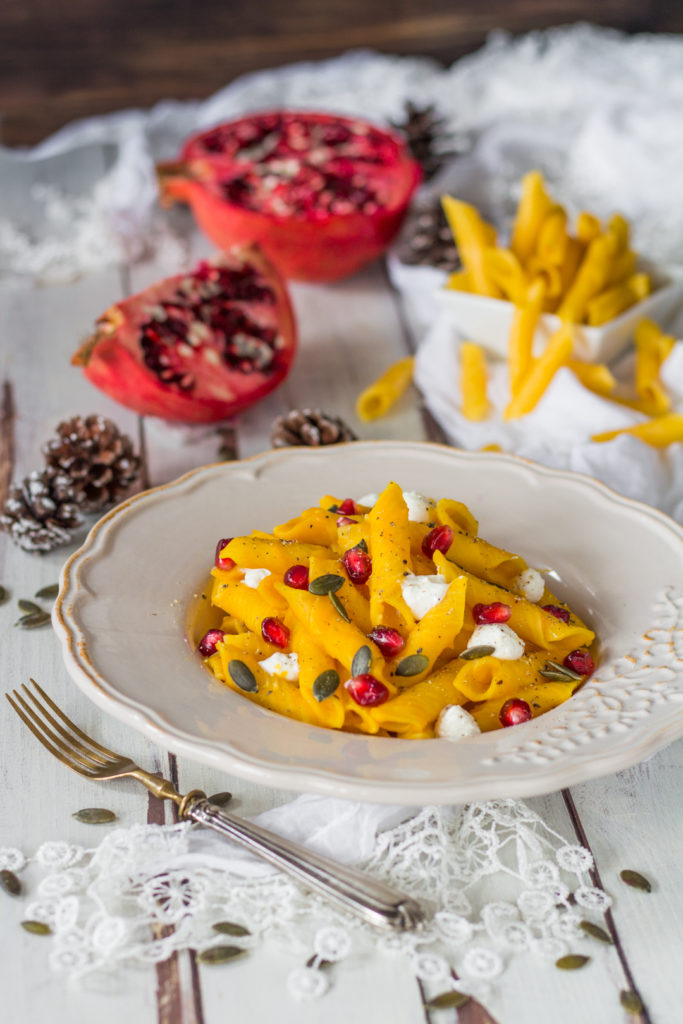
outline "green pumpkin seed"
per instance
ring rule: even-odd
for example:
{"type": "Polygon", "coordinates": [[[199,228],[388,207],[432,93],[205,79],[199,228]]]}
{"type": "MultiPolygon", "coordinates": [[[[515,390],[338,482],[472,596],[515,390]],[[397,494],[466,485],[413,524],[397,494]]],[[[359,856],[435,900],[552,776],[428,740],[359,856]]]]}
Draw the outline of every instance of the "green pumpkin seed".
{"type": "Polygon", "coordinates": [[[547,670],[539,670],[539,675],[543,676],[546,680],[567,683],[575,680],[571,677],[570,677],[564,673],[557,672],[553,670],[547,670]]]}
{"type": "Polygon", "coordinates": [[[243,662],[234,658],[228,665],[228,671],[234,683],[241,689],[246,692],[258,692],[258,685],[255,676],[247,665],[243,662]]]}
{"type": "Polygon", "coordinates": [[[232,800],[232,794],[226,791],[222,791],[212,795],[207,798],[209,802],[219,807],[227,805],[232,800]]]}
{"type": "Polygon", "coordinates": [[[339,506],[337,505],[333,505],[328,508],[327,511],[331,513],[338,513],[339,511],[339,506]]]}
{"type": "Polygon", "coordinates": [[[620,872],[621,879],[628,885],[641,891],[650,893],[653,890],[650,881],[637,871],[626,869],[620,872]]]}
{"type": "Polygon", "coordinates": [[[591,958],[588,956],[577,954],[570,954],[560,958],[555,962],[555,966],[564,970],[572,970],[581,968],[587,964],[591,958]]]}
{"type": "Polygon", "coordinates": [[[55,583],[44,587],[37,591],[34,596],[39,599],[43,599],[47,600],[56,598],[59,592],[59,584],[55,583]]]}
{"type": "Polygon", "coordinates": [[[0,604],[1,604],[8,600],[9,594],[5,587],[0,584],[0,604]]]}
{"type": "Polygon", "coordinates": [[[0,871],[0,886],[8,895],[15,896],[19,896],[22,891],[22,885],[15,873],[8,869],[4,869],[0,871]]]}
{"type": "Polygon", "coordinates": [[[328,596],[333,606],[340,616],[347,622],[352,622],[340,599],[335,592],[329,591],[328,596]]]}
{"type": "Polygon", "coordinates": [[[562,664],[560,664],[551,660],[548,660],[545,665],[545,670],[557,672],[558,673],[573,680],[581,680],[583,677],[572,669],[562,664]]]}
{"type": "Polygon", "coordinates": [[[197,960],[202,963],[212,965],[226,963],[246,955],[247,950],[236,946],[222,945],[224,946],[216,946],[202,951],[197,954],[197,960]]]}
{"type": "Polygon", "coordinates": [[[429,667],[429,658],[423,654],[414,654],[403,658],[398,664],[395,671],[397,676],[406,677],[410,677],[421,673],[429,667]]]}
{"type": "Polygon", "coordinates": [[[366,542],[364,538],[358,543],[354,547],[355,549],[363,551],[364,553],[368,553],[368,547],[366,542]]]}
{"type": "Polygon", "coordinates": [[[496,647],[489,645],[480,645],[465,649],[459,656],[462,660],[473,660],[488,656],[494,653],[496,647]]]}
{"type": "Polygon", "coordinates": [[[50,614],[41,610],[37,613],[32,613],[24,615],[14,623],[15,626],[24,629],[28,629],[39,628],[52,622],[50,614]]]}
{"type": "Polygon", "coordinates": [[[351,669],[352,677],[369,672],[372,660],[372,653],[369,646],[363,645],[356,653],[352,661],[351,669]]]}
{"type": "Polygon", "coordinates": [[[38,605],[32,601],[22,598],[17,601],[17,606],[21,612],[32,615],[35,614],[44,614],[44,610],[38,605]]]}
{"type": "Polygon", "coordinates": [[[630,1014],[635,1015],[639,1015],[643,1013],[644,1007],[642,1001],[637,993],[632,990],[622,990],[620,993],[620,1002],[623,1008],[630,1014]]]}
{"type": "Polygon", "coordinates": [[[323,596],[327,594],[336,592],[344,583],[344,578],[335,574],[325,574],[316,578],[309,583],[309,592],[319,596],[323,596]]]}
{"type": "Polygon", "coordinates": [[[116,820],[116,814],[110,809],[93,807],[94,808],[84,808],[72,814],[73,818],[83,823],[94,824],[98,824],[109,823],[116,820]]]}
{"type": "Polygon", "coordinates": [[[227,921],[223,921],[214,923],[213,928],[218,933],[230,935],[237,937],[242,937],[250,935],[252,933],[247,928],[240,924],[227,921]]]}
{"type": "Polygon", "coordinates": [[[34,920],[23,920],[20,925],[29,933],[41,935],[47,935],[51,933],[50,926],[43,922],[34,920]]]}
{"type": "Polygon", "coordinates": [[[340,682],[340,677],[336,670],[331,669],[323,672],[317,677],[313,684],[312,691],[315,698],[318,702],[321,702],[333,694],[339,686],[340,682]]]}
{"type": "Polygon", "coordinates": [[[464,1006],[470,999],[469,995],[456,991],[446,991],[429,1000],[424,1004],[427,1009],[435,1009],[458,1008],[464,1006]]]}
{"type": "Polygon", "coordinates": [[[598,940],[608,944],[613,944],[613,941],[611,937],[603,928],[592,922],[584,920],[580,922],[580,927],[585,933],[598,940]]]}

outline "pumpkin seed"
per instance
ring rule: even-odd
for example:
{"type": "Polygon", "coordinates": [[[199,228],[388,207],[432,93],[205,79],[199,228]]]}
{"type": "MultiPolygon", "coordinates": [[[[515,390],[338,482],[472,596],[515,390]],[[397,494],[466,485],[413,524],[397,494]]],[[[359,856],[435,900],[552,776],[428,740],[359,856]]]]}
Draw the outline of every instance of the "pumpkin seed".
{"type": "Polygon", "coordinates": [[[44,610],[38,605],[32,601],[22,598],[17,601],[17,605],[20,611],[29,614],[44,614],[44,610]]]}
{"type": "Polygon", "coordinates": [[[335,574],[325,574],[316,578],[309,583],[309,592],[319,596],[323,596],[329,593],[336,592],[344,583],[344,578],[335,574]]]}
{"type": "Polygon", "coordinates": [[[1,604],[8,600],[9,594],[5,587],[0,584],[0,604],[1,604]]]}
{"type": "Polygon", "coordinates": [[[47,935],[51,933],[50,926],[43,922],[34,920],[21,920],[21,926],[29,933],[41,935],[47,935]]]}
{"type": "Polygon", "coordinates": [[[313,684],[312,691],[315,698],[318,702],[321,702],[333,694],[339,686],[340,678],[336,670],[331,669],[322,672],[316,679],[313,684]]]}
{"type": "Polygon", "coordinates": [[[425,1002],[425,1008],[433,1009],[458,1008],[465,1005],[470,999],[469,995],[453,990],[444,992],[425,1002]]]}
{"type": "Polygon", "coordinates": [[[559,958],[555,963],[555,966],[564,970],[570,970],[582,968],[584,966],[592,959],[588,956],[577,954],[571,954],[559,958]]]}
{"type": "Polygon", "coordinates": [[[351,620],[341,601],[335,592],[329,590],[328,596],[333,606],[338,613],[345,621],[350,623],[351,620]]]}
{"type": "Polygon", "coordinates": [[[620,993],[620,1001],[622,1006],[629,1014],[638,1015],[642,1013],[644,1009],[642,1001],[637,993],[632,990],[622,990],[620,993]]]}
{"type": "Polygon", "coordinates": [[[222,791],[212,795],[207,798],[209,802],[219,807],[227,805],[232,800],[232,794],[226,791],[222,791]]]}
{"type": "Polygon", "coordinates": [[[241,947],[226,945],[212,947],[202,951],[197,954],[197,960],[202,963],[213,965],[226,963],[246,955],[247,950],[241,947]]]}
{"type": "Polygon", "coordinates": [[[251,933],[247,928],[240,924],[233,922],[225,921],[214,923],[213,928],[218,933],[241,937],[250,935],[251,933]]]}
{"type": "Polygon", "coordinates": [[[549,681],[561,682],[566,683],[573,681],[573,677],[570,677],[564,673],[562,673],[552,670],[547,670],[539,670],[539,674],[549,681]]]}
{"type": "Polygon", "coordinates": [[[73,818],[83,823],[94,824],[98,824],[109,823],[115,820],[117,816],[113,811],[103,808],[91,807],[93,808],[84,808],[72,814],[73,818]]]}
{"type": "Polygon", "coordinates": [[[547,660],[545,666],[545,670],[554,671],[571,679],[576,680],[581,680],[583,677],[572,669],[567,666],[558,663],[551,660],[547,660]]]}
{"type": "Polygon", "coordinates": [[[650,881],[637,871],[626,869],[620,872],[621,879],[628,885],[641,891],[651,893],[652,887],[650,881]]]}
{"type": "Polygon", "coordinates": [[[613,944],[613,941],[611,937],[605,930],[595,923],[584,920],[580,922],[580,927],[585,933],[598,940],[609,944],[613,944]]]}
{"type": "Polygon", "coordinates": [[[355,549],[363,551],[364,553],[368,553],[368,548],[366,540],[363,537],[360,542],[354,546],[355,549]]]}
{"type": "Polygon", "coordinates": [[[496,647],[489,645],[480,645],[465,649],[459,656],[462,660],[473,660],[488,656],[494,653],[496,647]]]}
{"type": "Polygon", "coordinates": [[[24,629],[29,629],[38,628],[51,623],[51,618],[50,614],[41,610],[37,613],[32,613],[24,615],[14,623],[15,626],[24,629]]]}
{"type": "Polygon", "coordinates": [[[369,646],[363,645],[356,653],[352,661],[351,670],[352,675],[355,676],[369,672],[372,660],[372,653],[369,646]]]}
{"type": "Polygon", "coordinates": [[[337,505],[333,505],[328,508],[327,511],[331,513],[338,513],[339,511],[339,506],[337,505]]]}
{"type": "Polygon", "coordinates": [[[396,676],[409,677],[422,673],[429,667],[429,658],[423,654],[416,654],[407,656],[400,661],[396,668],[396,676]]]}
{"type": "Polygon", "coordinates": [[[44,587],[37,591],[34,596],[37,598],[47,600],[56,598],[59,592],[59,584],[55,583],[44,587]]]}
{"type": "Polygon", "coordinates": [[[255,676],[247,665],[243,662],[237,659],[232,659],[228,665],[228,671],[234,683],[242,690],[248,692],[258,692],[258,685],[255,676]]]}
{"type": "Polygon", "coordinates": [[[15,896],[19,896],[22,891],[22,885],[15,873],[8,869],[4,869],[0,871],[0,886],[8,895],[15,896]]]}

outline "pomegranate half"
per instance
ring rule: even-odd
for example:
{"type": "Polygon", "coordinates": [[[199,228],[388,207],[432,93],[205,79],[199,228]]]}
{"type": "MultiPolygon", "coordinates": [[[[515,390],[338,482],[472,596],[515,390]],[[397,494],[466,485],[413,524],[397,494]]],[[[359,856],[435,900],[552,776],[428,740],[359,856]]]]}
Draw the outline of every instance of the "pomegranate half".
{"type": "Polygon", "coordinates": [[[237,243],[257,242],[286,278],[315,282],[333,281],[348,276],[383,253],[396,235],[422,172],[399,136],[361,120],[319,113],[271,111],[224,123],[187,140],[179,161],[157,166],[162,203],[189,202],[202,231],[221,248],[237,243]]]}
{"type": "Polygon", "coordinates": [[[276,388],[288,374],[296,349],[295,321],[286,287],[276,271],[255,247],[230,250],[211,260],[199,263],[193,270],[166,279],[110,307],[98,320],[94,334],[81,345],[71,362],[82,367],[89,380],[113,399],[141,414],[189,423],[204,423],[222,420],[253,404],[276,388]]]}

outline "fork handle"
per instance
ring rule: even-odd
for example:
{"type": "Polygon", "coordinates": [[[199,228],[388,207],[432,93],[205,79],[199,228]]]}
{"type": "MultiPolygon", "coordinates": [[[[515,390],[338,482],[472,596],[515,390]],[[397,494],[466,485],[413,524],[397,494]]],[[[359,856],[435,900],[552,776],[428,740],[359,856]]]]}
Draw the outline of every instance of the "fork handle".
{"type": "Polygon", "coordinates": [[[252,822],[222,810],[205,798],[198,797],[187,801],[182,816],[232,839],[281,870],[305,886],[326,897],[363,918],[366,922],[380,927],[403,931],[420,927],[426,920],[420,905],[410,897],[354,868],[339,864],[298,844],[277,835],[252,822]]]}

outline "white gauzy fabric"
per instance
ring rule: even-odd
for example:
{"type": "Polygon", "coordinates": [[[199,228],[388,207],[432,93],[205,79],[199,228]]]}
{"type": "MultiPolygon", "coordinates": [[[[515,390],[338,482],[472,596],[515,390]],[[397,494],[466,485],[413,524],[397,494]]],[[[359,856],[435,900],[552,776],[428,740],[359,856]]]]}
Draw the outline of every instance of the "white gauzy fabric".
{"type": "Polygon", "coordinates": [[[411,933],[380,933],[293,884],[279,872],[211,832],[185,824],[170,826],[141,825],[109,832],[97,848],[89,849],[59,841],[44,842],[29,860],[16,848],[0,848],[0,868],[20,872],[32,862],[43,876],[28,896],[23,918],[46,923],[53,933],[49,959],[52,969],[90,984],[106,984],[106,974],[120,967],[158,963],[181,949],[207,950],[225,944],[249,950],[264,940],[276,940],[293,962],[286,986],[295,999],[311,999],[324,994],[335,974],[318,968],[373,949],[387,956],[402,956],[430,998],[452,987],[483,1001],[514,954],[528,951],[551,962],[570,950],[582,950],[586,937],[579,927],[582,919],[600,918],[612,900],[591,882],[592,857],[587,849],[565,840],[525,804],[511,800],[488,801],[461,808],[413,808],[351,803],[317,796],[303,796],[254,819],[264,825],[346,863],[355,863],[419,900],[430,916],[426,929],[411,933]],[[231,922],[232,935],[214,929],[217,922],[231,922]]]}
{"type": "MultiPolygon", "coordinates": [[[[683,445],[675,444],[666,449],[658,450],[633,437],[623,435],[607,442],[593,442],[590,435],[631,426],[648,419],[643,414],[592,393],[582,386],[569,368],[560,369],[535,409],[527,415],[515,420],[503,421],[502,413],[509,399],[507,366],[504,360],[490,361],[489,396],[492,410],[488,418],[480,422],[469,421],[461,414],[460,403],[458,346],[461,339],[449,316],[445,313],[428,332],[418,350],[414,377],[428,407],[453,444],[474,451],[488,445],[498,445],[503,450],[549,466],[581,472],[601,480],[620,493],[658,507],[683,524],[683,445]]],[[[662,379],[672,398],[674,412],[683,413],[683,341],[679,340],[662,368],[662,379]]],[[[627,356],[615,369],[616,379],[633,380],[633,356],[627,356]]]]}
{"type": "Polygon", "coordinates": [[[309,107],[368,117],[382,123],[402,116],[404,102],[434,103],[460,138],[506,140],[495,174],[482,182],[483,199],[510,204],[521,172],[536,164],[546,171],[558,198],[572,208],[586,203],[600,215],[618,208],[634,221],[636,245],[653,259],[683,261],[683,134],[680,130],[680,111],[683,104],[683,38],[653,35],[628,35],[583,24],[529,34],[517,39],[495,32],[481,50],[444,69],[424,58],[393,57],[360,50],[329,61],[301,63],[241,77],[204,102],[164,101],[148,111],[131,110],[72,123],[32,150],[0,149],[0,275],[54,281],[142,255],[152,244],[172,244],[168,226],[158,215],[154,161],[173,158],[188,135],[219,121],[267,107],[309,107]]]}

